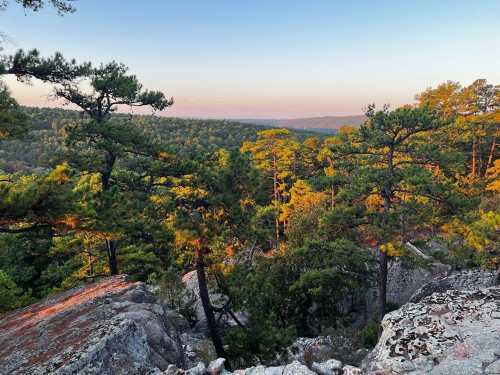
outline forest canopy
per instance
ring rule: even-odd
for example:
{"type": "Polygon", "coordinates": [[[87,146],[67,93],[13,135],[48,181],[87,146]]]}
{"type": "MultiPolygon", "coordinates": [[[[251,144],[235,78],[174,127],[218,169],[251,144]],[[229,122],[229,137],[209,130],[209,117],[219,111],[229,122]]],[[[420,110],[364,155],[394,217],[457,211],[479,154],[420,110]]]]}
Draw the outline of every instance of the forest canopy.
{"type": "MultiPolygon", "coordinates": [[[[417,94],[415,103],[396,108],[367,106],[366,120],[360,127],[346,126],[332,135],[238,123],[234,121],[168,118],[119,112],[139,105],[155,112],[176,104],[162,92],[145,89],[125,65],[115,62],[96,66],[65,59],[60,53],[45,59],[36,51],[20,52],[2,59],[2,75],[12,74],[22,81],[41,80],[53,86],[55,96],[79,108],[74,110],[20,107],[4,84],[0,87],[0,312],[16,308],[54,293],[103,276],[127,273],[131,278],[158,285],[172,293],[180,287],[180,276],[195,270],[217,355],[250,363],[269,359],[270,347],[279,351],[296,337],[314,335],[350,324],[367,289],[377,287],[378,307],[372,319],[377,322],[390,307],[386,295],[388,263],[399,258],[414,262],[409,247],[431,248],[434,242],[447,249],[447,256],[440,260],[458,268],[478,266],[497,270],[500,264],[498,241],[500,227],[498,138],[500,118],[500,87],[480,78],[467,87],[451,81],[417,94]],[[220,337],[214,313],[246,311],[247,320],[220,337]],[[227,294],[230,304],[214,308],[207,299],[209,286],[227,294]],[[230,344],[226,354],[223,341],[230,344]],[[81,82],[89,82],[90,92],[81,82]]],[[[173,299],[172,306],[186,312],[183,298],[173,299]]],[[[51,2],[65,11],[64,2],[51,2]]],[[[38,10],[36,1],[25,3],[38,10]]]]}

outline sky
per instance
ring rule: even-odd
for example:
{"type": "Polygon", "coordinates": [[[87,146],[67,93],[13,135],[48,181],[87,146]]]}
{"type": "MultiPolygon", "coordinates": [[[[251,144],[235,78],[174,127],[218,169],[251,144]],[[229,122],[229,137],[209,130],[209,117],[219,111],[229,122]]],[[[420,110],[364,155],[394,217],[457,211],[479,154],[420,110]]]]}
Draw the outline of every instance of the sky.
{"type": "MultiPolygon", "coordinates": [[[[37,13],[25,11],[12,0],[8,8],[0,13],[0,31],[9,37],[2,53],[11,53],[19,48],[27,49],[36,48],[45,56],[61,51],[65,57],[99,64],[114,60],[125,63],[148,89],[160,90],[175,98],[175,105],[162,114],[169,116],[213,118],[289,118],[360,114],[369,103],[389,104],[393,107],[412,102],[417,93],[448,80],[457,81],[467,85],[477,78],[485,78],[491,83],[500,84],[500,0],[415,0],[411,1],[313,0],[296,1],[292,0],[180,0],[76,0],[77,12],[60,17],[50,6],[37,13]]],[[[23,105],[46,106],[61,105],[47,98],[51,88],[34,82],[29,86],[8,78],[7,83],[16,99],[23,105]]]]}

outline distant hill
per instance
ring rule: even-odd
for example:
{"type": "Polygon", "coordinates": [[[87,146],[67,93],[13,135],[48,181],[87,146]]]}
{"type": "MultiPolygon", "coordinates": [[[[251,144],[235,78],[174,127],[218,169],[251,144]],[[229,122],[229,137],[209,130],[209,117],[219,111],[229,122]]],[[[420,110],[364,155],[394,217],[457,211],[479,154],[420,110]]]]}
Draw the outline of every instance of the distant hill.
{"type": "Polygon", "coordinates": [[[236,120],[240,122],[261,125],[265,125],[277,127],[283,127],[295,129],[304,129],[322,132],[333,132],[339,129],[343,125],[348,125],[359,126],[367,118],[363,115],[354,115],[350,116],[330,116],[306,118],[286,119],[248,119],[236,120]]]}

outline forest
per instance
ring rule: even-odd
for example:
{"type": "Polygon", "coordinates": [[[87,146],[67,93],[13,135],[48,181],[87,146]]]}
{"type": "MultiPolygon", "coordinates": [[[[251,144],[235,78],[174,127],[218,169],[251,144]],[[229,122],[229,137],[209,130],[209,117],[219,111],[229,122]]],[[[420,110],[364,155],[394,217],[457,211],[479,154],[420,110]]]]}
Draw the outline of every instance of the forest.
{"type": "Polygon", "coordinates": [[[196,269],[202,299],[207,288],[221,290],[230,300],[222,309],[229,313],[245,311],[246,321],[220,334],[210,301],[203,301],[218,356],[247,363],[262,361],[300,336],[311,336],[352,324],[358,304],[347,310],[345,301],[361,301],[369,288],[377,288],[377,302],[366,326],[377,323],[394,305],[385,297],[390,261],[421,262],[409,250],[410,246],[431,250],[436,242],[449,251],[442,261],[457,269],[472,267],[498,269],[500,263],[499,233],[500,227],[500,164],[498,142],[500,118],[500,86],[480,78],[467,86],[451,80],[416,94],[414,103],[395,108],[367,103],[366,120],[360,127],[344,126],[334,135],[267,127],[222,120],[181,119],[131,114],[134,107],[146,107],[156,113],[176,104],[162,92],[146,90],[125,65],[114,61],[100,65],[68,59],[61,54],[45,57],[36,50],[20,51],[0,59],[0,76],[15,76],[20,82],[41,81],[52,86],[54,96],[75,110],[21,107],[3,82],[0,87],[0,313],[21,307],[52,294],[102,277],[121,273],[159,287],[168,296],[172,306],[191,320],[193,315],[181,283],[182,275],[196,269]]]}

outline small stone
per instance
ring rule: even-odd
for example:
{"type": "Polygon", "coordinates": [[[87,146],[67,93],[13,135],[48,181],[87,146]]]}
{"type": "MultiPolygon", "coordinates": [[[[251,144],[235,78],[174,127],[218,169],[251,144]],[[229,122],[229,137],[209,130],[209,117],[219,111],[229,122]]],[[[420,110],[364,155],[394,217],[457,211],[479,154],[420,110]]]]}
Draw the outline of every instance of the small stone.
{"type": "Polygon", "coordinates": [[[166,369],[163,374],[166,375],[180,375],[181,371],[182,370],[178,369],[175,365],[170,365],[167,367],[167,371],[166,369]]]}
{"type": "Polygon", "coordinates": [[[359,368],[353,366],[347,365],[343,367],[343,375],[360,375],[362,374],[362,370],[359,368]]]}
{"type": "Polygon", "coordinates": [[[211,362],[210,363],[207,369],[208,374],[213,375],[217,375],[221,374],[224,368],[224,364],[226,360],[223,358],[217,358],[217,359],[211,362]]]}
{"type": "Polygon", "coordinates": [[[311,369],[320,375],[341,375],[342,373],[342,363],[339,361],[335,359],[331,359],[329,360],[321,363],[313,362],[311,369]]]}
{"type": "Polygon", "coordinates": [[[204,363],[203,362],[199,362],[196,366],[190,369],[185,372],[186,375],[205,375],[206,371],[206,367],[204,363]]]}
{"type": "Polygon", "coordinates": [[[310,369],[306,366],[297,361],[295,361],[290,364],[285,366],[283,370],[282,375],[316,375],[313,371],[309,370],[310,369]]]}

